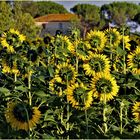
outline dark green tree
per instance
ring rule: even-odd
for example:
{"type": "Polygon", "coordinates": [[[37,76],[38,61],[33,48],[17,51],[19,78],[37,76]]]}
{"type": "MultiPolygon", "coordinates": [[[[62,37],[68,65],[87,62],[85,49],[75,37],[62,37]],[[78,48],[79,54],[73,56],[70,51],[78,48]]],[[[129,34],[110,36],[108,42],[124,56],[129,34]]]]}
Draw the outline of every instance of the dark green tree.
{"type": "Polygon", "coordinates": [[[68,12],[64,7],[64,6],[54,2],[50,1],[40,1],[36,2],[32,1],[22,1],[21,3],[22,7],[22,11],[25,13],[30,13],[33,17],[37,17],[42,16],[48,14],[57,13],[55,14],[60,13],[68,13],[68,12]]]}
{"type": "Polygon", "coordinates": [[[14,2],[13,8],[13,12],[14,28],[16,28],[17,29],[28,37],[31,38],[36,36],[39,32],[40,31],[39,26],[38,28],[35,24],[34,18],[28,13],[22,13],[24,12],[20,9],[22,8],[21,2],[15,1],[17,2],[14,2]]]}
{"type": "Polygon", "coordinates": [[[120,26],[126,24],[127,21],[130,21],[134,19],[135,15],[139,13],[140,11],[140,6],[137,5],[132,3],[124,2],[114,2],[110,4],[106,4],[101,7],[101,11],[102,13],[106,12],[108,16],[108,18],[110,22],[114,22],[116,25],[120,26]]]}
{"type": "Polygon", "coordinates": [[[94,5],[86,4],[77,4],[79,5],[75,5],[72,9],[71,7],[71,11],[78,15],[78,16],[81,20],[81,23],[83,27],[83,37],[85,37],[87,31],[95,26],[97,26],[99,24],[100,20],[100,8],[94,5]]]}
{"type": "Polygon", "coordinates": [[[134,21],[138,23],[139,25],[140,23],[140,13],[136,14],[136,16],[134,17],[134,21]]]}
{"type": "Polygon", "coordinates": [[[6,30],[10,28],[11,26],[12,28],[14,23],[13,18],[12,9],[9,3],[4,2],[6,1],[1,1],[0,4],[0,30],[1,32],[6,30]]]}

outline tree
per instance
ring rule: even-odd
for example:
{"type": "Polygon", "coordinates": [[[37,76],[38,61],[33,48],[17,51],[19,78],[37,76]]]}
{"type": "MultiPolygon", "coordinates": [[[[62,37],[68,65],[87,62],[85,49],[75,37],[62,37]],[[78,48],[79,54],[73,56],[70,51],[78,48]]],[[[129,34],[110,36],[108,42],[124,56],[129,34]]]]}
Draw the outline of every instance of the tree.
{"type": "Polygon", "coordinates": [[[35,24],[35,22],[32,16],[28,13],[22,13],[24,12],[20,9],[22,8],[21,2],[16,1],[15,3],[14,1],[13,13],[14,27],[24,34],[29,38],[35,37],[39,32],[39,26],[38,28],[35,24]]]}
{"type": "Polygon", "coordinates": [[[140,12],[140,7],[137,5],[132,3],[124,2],[114,2],[110,4],[106,4],[101,7],[101,12],[104,13],[106,12],[109,20],[111,21],[109,22],[113,22],[117,25],[120,26],[126,24],[127,21],[133,20],[136,14],[140,12]]]}
{"type": "Polygon", "coordinates": [[[21,4],[21,9],[23,13],[28,13],[33,17],[34,17],[39,13],[37,3],[32,1],[22,1],[21,4]]]}
{"type": "Polygon", "coordinates": [[[68,13],[68,12],[64,7],[63,5],[58,4],[54,2],[48,1],[42,1],[38,2],[28,1],[23,1],[21,2],[22,6],[22,11],[28,13],[29,13],[34,17],[44,16],[43,15],[54,13],[52,14],[57,13],[57,14],[60,13],[68,13]]]}
{"type": "Polygon", "coordinates": [[[5,2],[6,1],[1,1],[0,4],[0,31],[2,32],[10,28],[11,27],[13,27],[13,22],[14,24],[13,17],[12,10],[10,6],[11,5],[5,2]]]}
{"type": "Polygon", "coordinates": [[[100,20],[100,8],[94,5],[86,4],[77,4],[79,5],[75,5],[73,8],[69,9],[76,14],[78,15],[81,20],[82,25],[84,29],[83,36],[84,38],[85,36],[87,31],[95,26],[97,26],[99,24],[100,20]]]}
{"type": "Polygon", "coordinates": [[[140,24],[140,13],[139,13],[135,15],[134,20],[136,22],[139,24],[140,24]]]}

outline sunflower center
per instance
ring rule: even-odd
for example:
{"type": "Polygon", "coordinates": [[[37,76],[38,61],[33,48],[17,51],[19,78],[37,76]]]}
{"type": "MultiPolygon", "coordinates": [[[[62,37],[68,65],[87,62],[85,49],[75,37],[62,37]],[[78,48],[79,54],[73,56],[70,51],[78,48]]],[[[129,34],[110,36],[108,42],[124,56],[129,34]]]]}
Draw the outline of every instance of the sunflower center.
{"type": "Polygon", "coordinates": [[[62,89],[63,92],[66,88],[66,85],[63,84],[58,82],[56,82],[55,81],[54,86],[55,91],[59,93],[62,89]]]}
{"type": "Polygon", "coordinates": [[[99,92],[97,93],[110,93],[112,90],[112,85],[111,81],[104,78],[100,78],[96,83],[95,88],[96,86],[96,90],[99,92]]]}
{"type": "Polygon", "coordinates": [[[72,80],[73,76],[73,71],[69,68],[66,67],[61,69],[59,74],[62,79],[62,81],[68,82],[67,81],[68,79],[68,81],[72,80]]]}
{"type": "Polygon", "coordinates": [[[27,59],[28,57],[29,61],[35,62],[37,59],[37,52],[34,50],[29,50],[27,54],[27,59]]]}
{"type": "Polygon", "coordinates": [[[105,68],[105,63],[102,59],[98,58],[94,58],[90,60],[89,63],[89,64],[94,71],[97,72],[103,71],[105,68]]]}
{"type": "Polygon", "coordinates": [[[89,41],[92,47],[97,48],[100,44],[101,41],[100,40],[98,36],[91,38],[89,41]]]}
{"type": "Polygon", "coordinates": [[[140,54],[136,54],[138,55],[135,55],[133,59],[133,63],[135,64],[137,68],[140,68],[140,54]]]}
{"type": "Polygon", "coordinates": [[[80,87],[79,87],[75,89],[74,90],[73,92],[74,98],[80,105],[84,105],[84,104],[87,99],[87,92],[84,88],[80,87]]]}
{"type": "Polygon", "coordinates": [[[27,122],[32,119],[33,115],[33,111],[31,107],[27,104],[23,103],[25,104],[19,103],[14,107],[13,111],[14,117],[19,121],[23,122],[27,122]]]}

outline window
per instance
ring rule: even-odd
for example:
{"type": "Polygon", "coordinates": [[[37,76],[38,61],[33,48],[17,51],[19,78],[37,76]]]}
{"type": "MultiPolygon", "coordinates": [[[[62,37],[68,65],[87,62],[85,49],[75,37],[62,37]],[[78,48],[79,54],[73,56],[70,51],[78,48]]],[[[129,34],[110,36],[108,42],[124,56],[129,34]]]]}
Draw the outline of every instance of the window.
{"type": "Polygon", "coordinates": [[[62,23],[58,23],[60,24],[58,25],[60,30],[63,29],[63,24],[62,23]]]}

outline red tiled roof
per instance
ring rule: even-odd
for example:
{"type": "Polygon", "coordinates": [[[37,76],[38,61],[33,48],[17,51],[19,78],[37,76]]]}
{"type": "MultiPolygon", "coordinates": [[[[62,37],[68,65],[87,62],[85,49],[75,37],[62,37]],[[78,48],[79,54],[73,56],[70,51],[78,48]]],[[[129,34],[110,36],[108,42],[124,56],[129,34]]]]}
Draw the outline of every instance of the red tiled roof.
{"type": "Polygon", "coordinates": [[[49,15],[38,17],[39,18],[35,18],[35,22],[51,22],[54,21],[52,22],[63,21],[69,21],[78,17],[74,14],[47,14],[49,15]]]}

